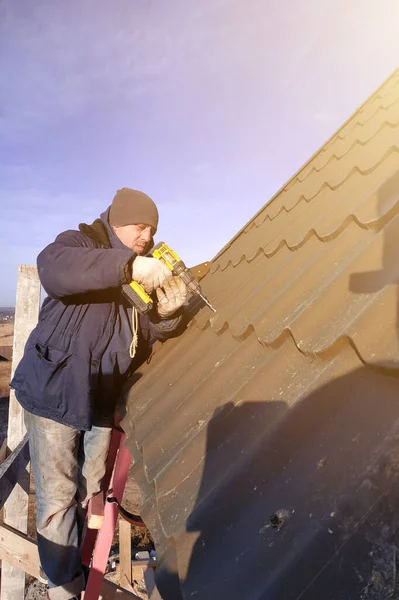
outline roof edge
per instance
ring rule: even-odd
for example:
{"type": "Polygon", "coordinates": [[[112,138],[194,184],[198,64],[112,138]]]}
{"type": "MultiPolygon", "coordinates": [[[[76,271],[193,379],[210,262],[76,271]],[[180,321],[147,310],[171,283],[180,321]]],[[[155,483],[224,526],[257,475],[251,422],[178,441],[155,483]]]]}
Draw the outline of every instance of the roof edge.
{"type": "Polygon", "coordinates": [[[399,72],[399,68],[396,68],[383,82],[343,123],[326,141],[323,145],[318,148],[312,155],[278,190],[257,212],[222,248],[209,262],[213,262],[221,256],[244,231],[252,221],[256,219],[266,206],[271,204],[283,191],[285,187],[295,179],[314,159],[344,128],[352,120],[359,114],[368,103],[372,101],[389,82],[399,72]]]}

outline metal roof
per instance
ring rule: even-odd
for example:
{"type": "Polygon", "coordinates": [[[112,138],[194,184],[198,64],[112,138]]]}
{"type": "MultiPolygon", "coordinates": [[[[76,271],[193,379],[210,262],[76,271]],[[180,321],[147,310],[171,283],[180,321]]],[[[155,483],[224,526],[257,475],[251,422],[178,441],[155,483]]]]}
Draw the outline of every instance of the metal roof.
{"type": "Polygon", "coordinates": [[[156,542],[160,564],[158,582],[164,599],[327,600],[384,599],[397,592],[396,574],[399,514],[399,375],[398,296],[399,260],[399,74],[398,70],[215,258],[200,285],[218,311],[215,316],[205,307],[193,319],[182,336],[155,347],[152,362],[139,370],[127,399],[127,415],[123,423],[135,464],[132,471],[147,498],[142,513],[156,542]]]}

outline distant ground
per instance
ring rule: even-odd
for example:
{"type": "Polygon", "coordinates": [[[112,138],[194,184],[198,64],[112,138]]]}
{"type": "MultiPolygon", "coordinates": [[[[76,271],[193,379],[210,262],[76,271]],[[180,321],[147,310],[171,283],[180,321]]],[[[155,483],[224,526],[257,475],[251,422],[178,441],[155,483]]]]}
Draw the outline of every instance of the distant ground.
{"type": "Polygon", "coordinates": [[[12,323],[14,322],[15,310],[13,307],[0,307],[0,323],[12,323]]]}
{"type": "MultiPolygon", "coordinates": [[[[11,361],[0,360],[0,398],[8,397],[9,393],[9,385],[11,373],[11,361]]],[[[12,346],[13,337],[14,325],[10,323],[0,323],[0,347],[5,346],[12,346]]]]}
{"type": "Polygon", "coordinates": [[[4,345],[8,345],[12,346],[13,341],[14,325],[13,323],[0,323],[0,346],[4,345]]]}
{"type": "MultiPolygon", "coordinates": [[[[8,408],[9,386],[11,374],[11,361],[0,360],[0,447],[7,434],[8,412],[8,408]]],[[[10,323],[0,323],[0,347],[5,346],[12,346],[14,325],[10,323]]]]}

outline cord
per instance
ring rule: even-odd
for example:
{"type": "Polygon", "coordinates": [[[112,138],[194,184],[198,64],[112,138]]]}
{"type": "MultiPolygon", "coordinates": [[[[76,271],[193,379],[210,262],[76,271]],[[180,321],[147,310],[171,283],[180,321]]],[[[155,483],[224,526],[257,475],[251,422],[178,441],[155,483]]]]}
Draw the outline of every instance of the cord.
{"type": "Polygon", "coordinates": [[[138,312],[136,307],[132,306],[132,330],[133,334],[132,339],[130,346],[129,351],[130,358],[134,358],[136,354],[139,338],[138,331],[139,333],[139,321],[138,312]]]}

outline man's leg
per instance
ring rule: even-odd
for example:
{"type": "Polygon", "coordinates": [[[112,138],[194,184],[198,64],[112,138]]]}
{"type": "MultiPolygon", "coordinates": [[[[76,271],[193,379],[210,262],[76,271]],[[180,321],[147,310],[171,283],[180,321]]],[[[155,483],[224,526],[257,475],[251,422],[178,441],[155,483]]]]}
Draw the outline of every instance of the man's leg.
{"type": "Polygon", "coordinates": [[[87,512],[88,501],[102,489],[102,481],[105,474],[107,458],[111,439],[112,427],[101,427],[93,425],[92,430],[84,432],[80,443],[79,454],[78,489],[77,493],[78,511],[79,545],[83,536],[84,523],[87,512]]]}
{"type": "Polygon", "coordinates": [[[38,549],[42,567],[49,581],[49,600],[67,600],[81,593],[84,587],[84,579],[81,567],[81,560],[78,539],[77,508],[76,496],[78,481],[78,454],[82,432],[51,420],[25,412],[25,421],[28,432],[31,462],[36,488],[38,549]]]}

